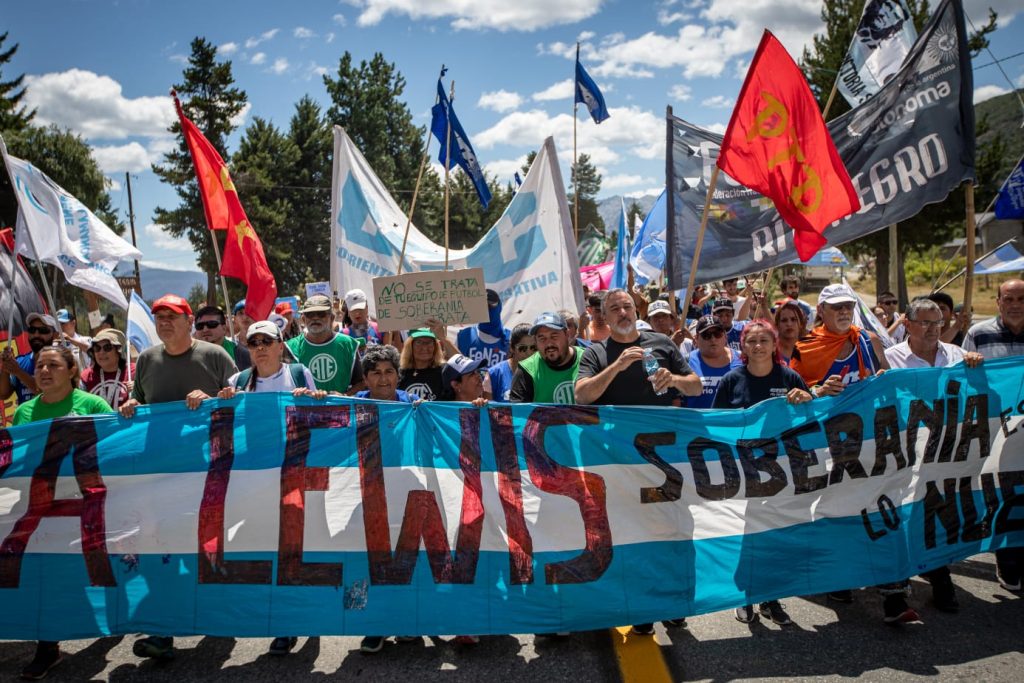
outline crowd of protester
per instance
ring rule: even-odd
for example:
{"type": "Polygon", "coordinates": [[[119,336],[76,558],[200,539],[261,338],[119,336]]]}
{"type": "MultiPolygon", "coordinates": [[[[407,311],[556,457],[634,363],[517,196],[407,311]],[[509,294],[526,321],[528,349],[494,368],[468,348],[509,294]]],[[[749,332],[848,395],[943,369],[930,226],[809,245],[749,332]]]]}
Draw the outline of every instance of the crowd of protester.
{"type": "MultiPolygon", "coordinates": [[[[818,294],[816,307],[800,299],[800,278],[786,275],[780,283],[781,298],[770,304],[767,293],[730,278],[717,287],[700,286],[683,306],[621,289],[587,294],[585,311],[551,311],[506,328],[498,294],[488,289],[488,321],[461,329],[452,343],[445,326],[433,318],[404,334],[380,332],[370,313],[366,293],[355,289],[334,300],[322,295],[310,296],[296,312],[289,304],[279,304],[266,322],[248,318],[243,300],[229,314],[212,304],[194,312],[185,298],[165,294],[151,306],[159,343],[132,357],[125,336],[107,319],[92,339],[79,334],[74,314],[63,308],[55,316],[33,312],[24,319],[30,350],[17,358],[6,348],[0,378],[0,398],[17,397],[14,425],[53,418],[115,411],[132,420],[139,405],[180,401],[193,410],[212,397],[229,400],[244,392],[287,392],[320,400],[332,394],[399,402],[437,401],[586,404],[742,409],[776,397],[795,404],[836,395],[891,368],[942,367],[962,362],[972,369],[988,359],[1024,354],[1024,281],[1012,278],[998,286],[998,316],[976,324],[942,291],[915,299],[899,314],[897,296],[883,291],[872,310],[895,342],[889,345],[854,322],[858,297],[846,284],[829,284],[818,294]]],[[[883,621],[892,625],[920,619],[910,602],[910,584],[907,580],[881,585],[883,621]]],[[[1024,549],[997,550],[997,581],[1008,591],[1021,591],[1024,549]]],[[[936,608],[955,613],[960,607],[948,567],[926,572],[936,608]]],[[[775,601],[736,607],[735,618],[748,624],[761,616],[783,626],[793,622],[781,602],[775,601]]],[[[21,675],[40,680],[62,658],[57,642],[39,642],[35,657],[21,675]]],[[[134,642],[134,652],[141,657],[168,658],[173,655],[173,637],[147,636],[134,642]]],[[[295,635],[274,638],[269,653],[284,656],[297,644],[295,635]]],[[[360,650],[370,654],[381,650],[386,636],[365,636],[360,650]]],[[[830,592],[831,601],[851,602],[852,590],[830,592]]],[[[633,625],[636,634],[653,634],[653,623],[633,625]]],[[[667,628],[683,627],[684,618],[663,621],[667,628]]],[[[479,637],[465,634],[456,641],[470,646],[479,637]]]]}

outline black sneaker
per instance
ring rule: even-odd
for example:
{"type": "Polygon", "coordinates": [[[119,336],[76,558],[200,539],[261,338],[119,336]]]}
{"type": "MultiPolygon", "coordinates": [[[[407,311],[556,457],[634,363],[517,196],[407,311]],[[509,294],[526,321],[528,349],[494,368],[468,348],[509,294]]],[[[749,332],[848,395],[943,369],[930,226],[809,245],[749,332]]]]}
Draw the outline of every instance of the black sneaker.
{"type": "Polygon", "coordinates": [[[909,606],[905,598],[902,594],[892,594],[885,596],[883,604],[884,616],[884,623],[892,625],[897,625],[916,621],[920,621],[920,616],[913,608],[909,606]]]}
{"type": "Polygon", "coordinates": [[[360,652],[367,654],[373,654],[381,651],[383,648],[385,638],[381,636],[367,636],[362,639],[360,646],[360,652]]]}
{"type": "Polygon", "coordinates": [[[935,607],[942,612],[951,613],[957,613],[959,610],[959,603],[956,594],[954,585],[952,581],[948,579],[932,585],[932,596],[935,607]]]}
{"type": "Polygon", "coordinates": [[[739,607],[735,609],[735,616],[736,620],[745,623],[751,623],[755,621],[759,618],[752,605],[744,605],[746,606],[739,607]]]}
{"type": "Polygon", "coordinates": [[[50,670],[62,661],[62,656],[57,642],[48,642],[42,641],[37,644],[36,652],[33,659],[22,671],[20,675],[23,680],[41,680],[46,677],[50,670]]]}
{"type": "Polygon", "coordinates": [[[675,619],[664,620],[661,622],[666,629],[685,628],[686,626],[686,618],[679,618],[675,619]]]}
{"type": "Polygon", "coordinates": [[[174,655],[173,642],[173,637],[157,636],[149,636],[138,640],[133,645],[133,653],[137,656],[143,658],[151,658],[161,660],[168,660],[173,659],[174,655]]]}
{"type": "Polygon", "coordinates": [[[268,654],[275,656],[282,656],[286,655],[294,648],[297,643],[297,637],[275,637],[269,647],[268,654]]]}
{"type": "Polygon", "coordinates": [[[785,626],[793,623],[789,615],[779,601],[775,600],[760,603],[759,610],[761,615],[778,625],[785,626]]]}
{"type": "Polygon", "coordinates": [[[996,577],[1000,585],[1005,589],[1011,592],[1021,592],[1021,576],[1015,571],[1010,570],[1002,571],[997,568],[996,577]]]}
{"type": "Polygon", "coordinates": [[[638,635],[645,636],[654,635],[655,632],[653,623],[648,623],[642,624],[633,625],[631,630],[634,635],[638,635]]]}
{"type": "Polygon", "coordinates": [[[827,598],[832,601],[844,604],[849,604],[854,601],[852,589],[845,589],[847,590],[842,590],[830,592],[827,594],[827,598]]]}

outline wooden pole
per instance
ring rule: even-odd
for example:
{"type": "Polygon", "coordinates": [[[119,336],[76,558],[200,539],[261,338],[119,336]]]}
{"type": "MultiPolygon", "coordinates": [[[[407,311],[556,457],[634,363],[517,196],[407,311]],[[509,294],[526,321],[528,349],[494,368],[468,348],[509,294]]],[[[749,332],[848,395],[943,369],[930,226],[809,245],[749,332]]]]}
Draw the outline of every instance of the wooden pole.
{"type": "Polygon", "coordinates": [[[822,119],[827,121],[827,117],[834,100],[837,93],[838,79],[838,74],[837,77],[833,84],[832,89],[829,96],[823,109],[822,115],[822,119]]]}
{"type": "MultiPolygon", "coordinates": [[[[225,305],[225,316],[228,322],[230,336],[234,338],[235,334],[234,330],[232,309],[228,293],[228,289],[226,283],[226,279],[223,274],[220,274],[220,278],[222,286],[225,305]]],[[[214,231],[209,230],[212,240],[217,263],[218,273],[222,270],[222,261],[217,238],[214,231]]]]}
{"type": "MultiPolygon", "coordinates": [[[[579,223],[578,219],[579,197],[577,169],[577,104],[575,100],[575,88],[574,86],[573,103],[573,163],[571,171],[571,181],[573,186],[574,198],[574,216],[573,220],[575,237],[578,247],[579,237],[579,223]]],[[[577,41],[576,52],[576,62],[579,63],[579,53],[580,45],[577,41]]]]}
{"type": "MultiPolygon", "coordinates": [[[[125,172],[126,180],[127,194],[129,206],[129,223],[131,231],[132,244],[137,247],[137,243],[135,223],[135,216],[133,208],[133,198],[130,177],[130,173],[125,172]]],[[[142,295],[141,283],[140,266],[139,262],[136,258],[134,262],[135,277],[138,284],[138,293],[142,295]]]]}
{"type": "Polygon", "coordinates": [[[447,121],[445,159],[445,208],[444,219],[445,263],[444,270],[447,271],[449,267],[449,221],[450,197],[449,180],[450,168],[451,122],[451,115],[450,108],[454,98],[454,80],[450,83],[449,102],[449,108],[447,121]]]}
{"type": "Polygon", "coordinates": [[[974,188],[973,181],[968,181],[965,190],[966,216],[967,221],[966,234],[966,251],[967,261],[965,271],[965,280],[962,310],[968,314],[972,309],[973,279],[974,275],[975,247],[976,224],[974,198],[974,188]]]}
{"type": "Polygon", "coordinates": [[[713,169],[707,192],[706,199],[703,210],[701,222],[691,266],[687,288],[687,296],[692,296],[696,276],[704,237],[709,214],[710,206],[720,170],[716,163],[713,169]]]}
{"type": "Polygon", "coordinates": [[[897,229],[898,224],[891,224],[888,228],[889,265],[888,272],[889,288],[900,300],[899,275],[899,253],[897,229]]]}
{"type": "Polygon", "coordinates": [[[427,161],[429,156],[428,152],[429,148],[430,132],[428,128],[425,150],[424,154],[422,158],[407,219],[400,256],[400,260],[397,269],[397,275],[401,275],[403,270],[405,253],[406,253],[407,242],[411,227],[411,221],[415,208],[422,179],[427,161]]]}

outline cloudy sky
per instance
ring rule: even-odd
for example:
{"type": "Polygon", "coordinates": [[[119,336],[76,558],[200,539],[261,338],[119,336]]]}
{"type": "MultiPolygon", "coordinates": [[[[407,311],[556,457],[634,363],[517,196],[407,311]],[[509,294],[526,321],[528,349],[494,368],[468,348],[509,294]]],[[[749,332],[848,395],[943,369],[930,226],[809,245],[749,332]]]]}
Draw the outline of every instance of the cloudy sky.
{"type": "MultiPolygon", "coordinates": [[[[219,47],[220,56],[231,60],[236,83],[250,98],[242,123],[260,115],[285,128],[296,101],[306,93],[328,107],[321,75],[334,72],[346,49],[359,61],[380,50],[408,80],[404,97],[420,126],[428,122],[440,64],[446,64],[456,89],[455,109],[486,168],[505,182],[546,136],[553,134],[563,166],[572,158],[572,80],[575,42],[582,41],[582,61],[603,89],[612,117],[597,127],[579,112],[579,149],[591,155],[604,177],[602,195],[656,193],[664,180],[665,105],[672,105],[675,114],[702,126],[724,130],[748,63],[764,28],[770,28],[796,58],[821,28],[820,0],[363,0],[284,2],[256,1],[65,0],[58,2],[5,3],[2,29],[21,47],[3,77],[26,73],[29,104],[38,108],[37,121],[71,128],[92,144],[97,161],[111,179],[113,204],[126,216],[125,171],[131,174],[139,241],[147,263],[179,269],[195,269],[191,246],[166,235],[151,221],[154,206],[174,207],[177,197],[148,170],[174,143],[165,130],[175,116],[167,89],[180,79],[191,39],[202,35],[219,47]]],[[[999,59],[1024,51],[1024,8],[1019,0],[966,0],[967,14],[980,26],[990,5],[1000,13],[1000,29],[992,36],[991,52],[999,59]]],[[[1010,91],[1010,86],[986,53],[975,59],[975,101],[1010,91]]],[[[1015,87],[1024,87],[1024,54],[1002,62],[1015,87]]]]}

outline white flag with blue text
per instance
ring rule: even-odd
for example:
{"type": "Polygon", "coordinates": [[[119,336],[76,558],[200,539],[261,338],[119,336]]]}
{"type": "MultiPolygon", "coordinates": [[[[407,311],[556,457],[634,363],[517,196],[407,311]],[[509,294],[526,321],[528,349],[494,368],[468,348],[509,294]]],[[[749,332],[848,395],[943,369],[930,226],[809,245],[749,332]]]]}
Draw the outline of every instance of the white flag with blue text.
{"type": "Polygon", "coordinates": [[[9,155],[1,137],[0,148],[19,207],[16,228],[16,251],[24,256],[53,264],[62,271],[70,284],[95,293],[125,309],[128,303],[112,272],[121,260],[142,259],[141,252],[116,234],[84,205],[29,162],[9,155]]]}
{"type": "MultiPolygon", "coordinates": [[[[551,137],[543,143],[524,181],[496,224],[472,248],[449,251],[449,269],[482,267],[488,287],[497,291],[501,300],[503,321],[508,328],[519,322],[530,322],[542,312],[563,309],[582,311],[583,305],[577,254],[563,182],[551,137]]],[[[341,293],[357,288],[372,293],[372,278],[397,274],[407,217],[342,128],[335,125],[331,220],[331,288],[341,293]]],[[[444,246],[435,244],[414,226],[410,225],[402,273],[445,269],[444,246]]]]}
{"type": "Polygon", "coordinates": [[[140,353],[151,346],[161,343],[156,331],[154,320],[149,307],[139,294],[133,290],[128,308],[126,331],[126,335],[130,344],[140,353]]]}

